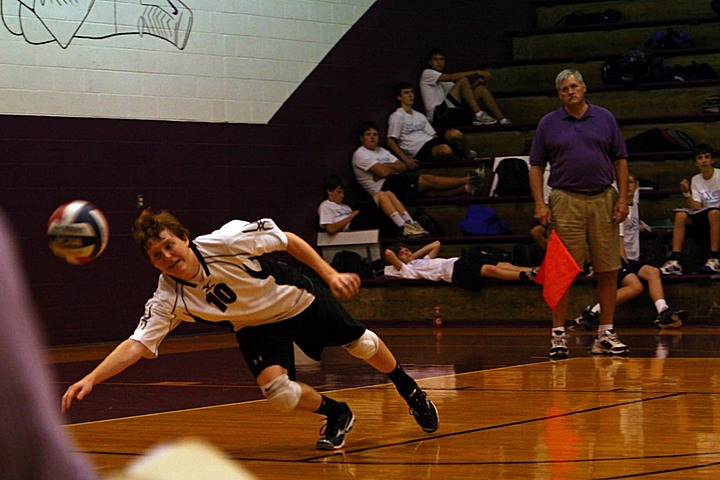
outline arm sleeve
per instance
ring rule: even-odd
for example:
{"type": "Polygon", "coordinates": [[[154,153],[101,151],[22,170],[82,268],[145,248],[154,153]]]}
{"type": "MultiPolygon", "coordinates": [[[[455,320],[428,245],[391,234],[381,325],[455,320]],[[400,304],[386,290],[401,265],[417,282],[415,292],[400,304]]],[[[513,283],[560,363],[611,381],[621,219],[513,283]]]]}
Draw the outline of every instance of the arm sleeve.
{"type": "Polygon", "coordinates": [[[388,129],[387,136],[392,138],[399,139],[402,133],[403,122],[401,116],[395,112],[389,116],[388,123],[388,129]]]}

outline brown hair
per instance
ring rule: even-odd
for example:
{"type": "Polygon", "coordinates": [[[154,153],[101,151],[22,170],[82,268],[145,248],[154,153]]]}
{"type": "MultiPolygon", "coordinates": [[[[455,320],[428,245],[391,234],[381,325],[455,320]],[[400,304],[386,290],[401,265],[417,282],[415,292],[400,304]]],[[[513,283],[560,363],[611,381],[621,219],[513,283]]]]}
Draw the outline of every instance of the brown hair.
{"type": "Polygon", "coordinates": [[[155,213],[148,208],[143,210],[134,223],[132,229],[133,236],[136,243],[141,249],[144,256],[148,258],[147,251],[147,246],[150,241],[160,239],[160,235],[164,230],[168,230],[182,240],[187,240],[190,236],[189,230],[184,226],[170,213],[164,210],[155,213]]]}
{"type": "Polygon", "coordinates": [[[406,244],[402,243],[397,243],[389,247],[390,250],[397,255],[398,255],[401,248],[408,248],[406,244]]]}

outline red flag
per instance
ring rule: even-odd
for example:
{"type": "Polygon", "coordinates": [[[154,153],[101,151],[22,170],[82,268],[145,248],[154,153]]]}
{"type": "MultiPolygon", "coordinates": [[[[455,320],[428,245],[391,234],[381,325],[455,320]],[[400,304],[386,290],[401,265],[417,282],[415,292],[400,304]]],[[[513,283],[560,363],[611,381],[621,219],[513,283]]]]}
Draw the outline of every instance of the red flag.
{"type": "Polygon", "coordinates": [[[534,280],[539,284],[543,285],[543,296],[547,304],[553,312],[555,311],[560,300],[568,289],[578,274],[581,270],[572,256],[554,230],[551,230],[545,256],[538,272],[534,280]],[[547,282],[545,278],[547,274],[547,282]]]}

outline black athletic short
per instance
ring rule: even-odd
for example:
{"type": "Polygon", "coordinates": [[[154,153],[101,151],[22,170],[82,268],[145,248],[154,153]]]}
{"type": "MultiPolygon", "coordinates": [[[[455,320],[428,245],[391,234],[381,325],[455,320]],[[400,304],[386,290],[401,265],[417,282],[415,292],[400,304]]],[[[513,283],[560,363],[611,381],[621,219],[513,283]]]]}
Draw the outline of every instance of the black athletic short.
{"type": "Polygon", "coordinates": [[[710,229],[708,216],[709,210],[720,210],[720,208],[709,208],[709,209],[690,215],[693,227],[692,235],[697,244],[703,247],[708,247],[710,243],[710,229]]]}
{"type": "Polygon", "coordinates": [[[441,145],[448,144],[443,138],[436,136],[426,142],[416,154],[413,158],[419,161],[424,162],[430,162],[434,160],[432,153],[432,151],[436,146],[441,145]]]}
{"type": "Polygon", "coordinates": [[[443,132],[448,129],[462,125],[471,125],[475,115],[471,110],[448,94],[445,99],[454,105],[450,107],[444,102],[436,106],[433,113],[433,119],[432,124],[438,132],[443,132]]]}
{"type": "Polygon", "coordinates": [[[279,365],[288,370],[291,379],[295,379],[294,342],[311,358],[319,361],[324,346],[341,346],[352,342],[361,336],[366,330],[365,326],[352,318],[324,284],[317,280],[311,280],[314,287],[315,300],[306,310],[292,318],[278,322],[256,326],[242,328],[235,334],[244,358],[254,377],[256,377],[266,368],[273,365],[279,365]]]}
{"type": "Polygon", "coordinates": [[[419,175],[410,173],[399,173],[387,177],[382,187],[383,191],[392,191],[398,199],[404,204],[413,204],[419,195],[419,175]]]}
{"type": "Polygon", "coordinates": [[[468,290],[477,292],[481,290],[482,285],[481,274],[482,267],[487,264],[492,265],[499,263],[487,257],[476,253],[469,253],[459,257],[453,266],[452,283],[460,287],[468,290]]]}
{"type": "Polygon", "coordinates": [[[621,267],[618,271],[617,278],[617,284],[618,288],[622,286],[622,283],[626,276],[637,273],[637,270],[634,269],[632,265],[628,263],[625,259],[621,258],[621,267]]]}

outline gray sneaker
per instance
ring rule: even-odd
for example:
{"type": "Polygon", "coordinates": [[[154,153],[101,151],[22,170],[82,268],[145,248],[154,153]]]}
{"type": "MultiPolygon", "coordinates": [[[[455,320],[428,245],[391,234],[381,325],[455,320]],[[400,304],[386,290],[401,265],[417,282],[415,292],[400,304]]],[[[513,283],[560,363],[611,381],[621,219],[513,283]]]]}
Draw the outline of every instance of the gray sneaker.
{"type": "Polygon", "coordinates": [[[483,111],[476,114],[472,124],[475,126],[487,126],[496,124],[498,121],[483,111]]]}
{"type": "Polygon", "coordinates": [[[402,236],[409,238],[419,238],[431,235],[427,231],[422,228],[417,222],[407,222],[403,227],[402,236]]]}

